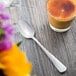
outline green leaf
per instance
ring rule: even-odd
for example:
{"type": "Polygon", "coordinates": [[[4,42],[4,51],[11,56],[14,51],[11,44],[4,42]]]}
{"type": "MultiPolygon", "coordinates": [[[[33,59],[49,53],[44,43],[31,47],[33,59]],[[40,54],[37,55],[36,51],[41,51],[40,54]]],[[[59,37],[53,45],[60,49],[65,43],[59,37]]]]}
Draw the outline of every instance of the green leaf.
{"type": "Polygon", "coordinates": [[[17,46],[20,46],[23,41],[21,41],[17,43],[17,46]]]}

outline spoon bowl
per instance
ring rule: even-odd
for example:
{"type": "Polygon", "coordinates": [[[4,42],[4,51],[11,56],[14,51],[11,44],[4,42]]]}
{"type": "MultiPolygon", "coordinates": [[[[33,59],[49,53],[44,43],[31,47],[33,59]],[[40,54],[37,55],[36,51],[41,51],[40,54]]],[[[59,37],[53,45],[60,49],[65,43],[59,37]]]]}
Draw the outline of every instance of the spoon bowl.
{"type": "Polygon", "coordinates": [[[19,31],[23,31],[21,32],[20,32],[24,37],[29,38],[33,38],[33,37],[35,33],[34,29],[30,26],[29,25],[28,23],[20,20],[18,23],[19,29],[18,27],[19,31]]]}

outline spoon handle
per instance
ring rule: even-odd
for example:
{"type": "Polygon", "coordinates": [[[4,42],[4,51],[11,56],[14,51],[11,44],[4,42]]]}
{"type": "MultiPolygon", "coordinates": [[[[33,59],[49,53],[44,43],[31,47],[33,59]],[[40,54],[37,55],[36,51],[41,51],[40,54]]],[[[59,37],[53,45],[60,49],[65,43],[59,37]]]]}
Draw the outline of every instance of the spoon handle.
{"type": "Polygon", "coordinates": [[[41,47],[44,52],[52,62],[59,72],[63,73],[64,72],[67,70],[66,66],[63,64],[53,55],[40,43],[35,37],[31,38],[41,47]]]}

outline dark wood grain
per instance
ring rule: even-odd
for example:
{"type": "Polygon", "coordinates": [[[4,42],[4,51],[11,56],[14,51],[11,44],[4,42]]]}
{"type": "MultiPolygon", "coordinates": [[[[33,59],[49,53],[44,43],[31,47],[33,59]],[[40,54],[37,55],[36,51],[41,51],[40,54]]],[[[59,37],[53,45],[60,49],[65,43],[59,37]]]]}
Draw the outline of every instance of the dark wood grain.
{"type": "Polygon", "coordinates": [[[15,37],[16,43],[19,40],[24,39],[24,41],[21,45],[20,48],[25,51],[30,62],[31,61],[33,64],[33,68],[32,75],[36,74],[38,76],[76,76],[76,20],[70,25],[73,25],[71,29],[68,32],[64,33],[57,33],[51,30],[51,29],[48,22],[46,7],[47,0],[20,0],[20,4],[21,4],[19,8],[20,8],[20,11],[18,12],[20,17],[19,18],[23,20],[28,22],[30,25],[30,26],[34,27],[35,31],[36,31],[36,35],[35,36],[49,51],[50,52],[53,54],[61,61],[66,65],[68,69],[67,70],[64,74],[60,74],[56,69],[48,58],[42,51],[40,47],[32,40],[30,39],[26,39],[21,36],[20,33],[16,33],[15,37]]]}

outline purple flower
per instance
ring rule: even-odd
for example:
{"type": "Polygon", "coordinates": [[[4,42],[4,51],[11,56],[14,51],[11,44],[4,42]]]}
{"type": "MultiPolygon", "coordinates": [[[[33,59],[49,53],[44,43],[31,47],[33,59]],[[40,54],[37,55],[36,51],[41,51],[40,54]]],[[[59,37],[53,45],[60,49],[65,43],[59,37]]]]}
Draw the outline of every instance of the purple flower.
{"type": "Polygon", "coordinates": [[[5,33],[7,36],[11,36],[14,32],[13,27],[13,25],[9,24],[5,24],[3,27],[3,29],[5,33]]]}
{"type": "Polygon", "coordinates": [[[1,42],[0,43],[0,52],[2,52],[2,51],[10,49],[12,47],[12,43],[11,40],[5,37],[3,41],[1,42]]]}
{"type": "Polygon", "coordinates": [[[10,49],[12,45],[12,41],[11,38],[14,32],[13,28],[11,24],[7,24],[3,26],[4,33],[5,33],[1,42],[0,43],[0,52],[2,52],[2,51],[10,49]]]}
{"type": "Polygon", "coordinates": [[[0,14],[0,16],[3,20],[7,20],[10,19],[10,15],[8,14],[0,14]]]}
{"type": "Polygon", "coordinates": [[[2,52],[2,51],[10,49],[12,46],[12,40],[11,39],[14,32],[13,27],[12,25],[8,23],[4,24],[4,21],[8,20],[9,18],[10,20],[10,16],[7,14],[3,12],[4,8],[4,7],[1,3],[0,6],[0,28],[4,31],[0,31],[3,32],[4,32],[2,36],[0,32],[0,37],[1,37],[0,40],[0,52],[2,52]]]}

